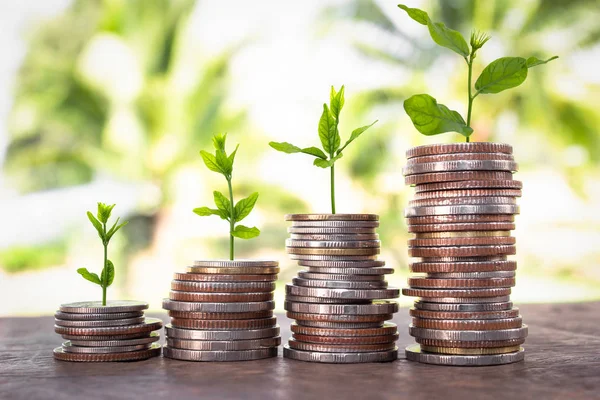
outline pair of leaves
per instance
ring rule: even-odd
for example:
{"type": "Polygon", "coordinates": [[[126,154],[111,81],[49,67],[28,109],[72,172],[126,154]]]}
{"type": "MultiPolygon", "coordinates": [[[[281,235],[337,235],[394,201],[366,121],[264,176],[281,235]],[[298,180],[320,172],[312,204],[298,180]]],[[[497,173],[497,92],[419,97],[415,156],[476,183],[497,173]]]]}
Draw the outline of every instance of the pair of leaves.
{"type": "Polygon", "coordinates": [[[223,175],[228,179],[231,179],[235,156],[239,147],[239,143],[231,154],[232,155],[227,156],[225,149],[226,138],[227,134],[222,135],[218,134],[213,137],[213,144],[215,148],[215,155],[211,154],[203,150],[199,152],[205,164],[211,171],[219,173],[223,175]]]}
{"type": "MultiPolygon", "coordinates": [[[[205,216],[216,215],[225,220],[230,221],[232,220],[231,211],[231,202],[221,193],[217,191],[213,192],[215,203],[218,209],[213,209],[206,207],[195,208],[193,212],[200,216],[205,216]]],[[[259,195],[256,191],[249,196],[237,202],[233,209],[233,221],[237,222],[241,221],[248,216],[253,209],[257,201],[259,195]]]]}
{"type": "MultiPolygon", "coordinates": [[[[104,245],[108,245],[113,235],[120,229],[124,226],[127,225],[128,221],[119,224],[120,218],[118,218],[111,228],[107,232],[105,229],[105,225],[109,218],[106,218],[102,224],[92,213],[88,211],[87,214],[88,218],[96,230],[104,245]]],[[[111,209],[116,205],[112,205],[111,209]]],[[[107,215],[110,216],[110,211],[107,215]]]]}
{"type": "Polygon", "coordinates": [[[531,56],[527,59],[520,57],[503,57],[496,60],[489,64],[483,71],[475,83],[476,95],[480,93],[498,93],[508,89],[516,87],[523,83],[527,77],[529,68],[547,63],[559,57],[555,56],[545,60],[541,60],[531,56]]]}
{"type": "Polygon", "coordinates": [[[83,278],[102,287],[109,287],[113,283],[115,275],[114,265],[111,260],[107,260],[100,277],[95,273],[90,272],[85,268],[79,268],[77,271],[83,278]]]}

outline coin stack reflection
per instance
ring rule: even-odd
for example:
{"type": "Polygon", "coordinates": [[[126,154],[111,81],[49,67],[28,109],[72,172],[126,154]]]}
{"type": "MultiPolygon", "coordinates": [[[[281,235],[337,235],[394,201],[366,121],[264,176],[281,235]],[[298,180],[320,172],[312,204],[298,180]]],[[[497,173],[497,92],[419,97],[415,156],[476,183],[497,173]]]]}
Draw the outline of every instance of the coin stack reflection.
{"type": "Polygon", "coordinates": [[[165,357],[190,361],[245,361],[276,357],[281,340],[279,334],[280,330],[273,312],[274,307],[273,294],[279,269],[277,261],[236,260],[234,261],[195,261],[194,266],[188,267],[187,273],[176,273],[171,284],[170,299],[163,299],[163,308],[168,310],[172,322],[165,327],[167,339],[163,352],[165,357]]]}
{"type": "Polygon", "coordinates": [[[157,342],[159,338],[159,333],[154,331],[160,330],[162,323],[158,318],[144,318],[144,310],[148,308],[148,303],[133,301],[112,301],[103,306],[101,302],[80,302],[61,305],[55,316],[55,332],[61,335],[66,340],[61,347],[54,348],[54,357],[59,360],[67,361],[90,362],[129,361],[143,360],[160,355],[161,347],[157,342]]]}
{"type": "Polygon", "coordinates": [[[287,252],[302,268],[292,283],[287,285],[285,307],[288,317],[295,320],[291,327],[293,335],[284,347],[284,357],[304,361],[334,363],[382,362],[395,360],[397,355],[396,341],[398,337],[396,324],[386,323],[398,309],[397,302],[387,300],[399,297],[399,290],[389,287],[384,275],[393,273],[393,269],[384,267],[385,263],[377,259],[380,249],[380,242],[375,231],[379,225],[378,216],[371,214],[299,214],[286,216],[286,220],[292,221],[292,226],[288,230],[291,234],[286,243],[287,252]]]}
{"type": "Polygon", "coordinates": [[[513,180],[512,173],[518,170],[509,145],[494,143],[461,143],[457,144],[421,146],[407,151],[408,163],[404,169],[405,183],[415,187],[416,193],[405,212],[409,231],[416,236],[409,241],[409,256],[421,258],[411,264],[411,271],[418,274],[408,279],[409,287],[402,290],[404,295],[418,297],[410,313],[413,318],[409,331],[418,344],[406,347],[406,355],[409,360],[442,365],[489,365],[504,364],[524,360],[523,344],[527,335],[527,326],[523,324],[519,311],[510,301],[511,288],[515,285],[516,262],[506,259],[516,253],[515,239],[510,232],[515,229],[514,216],[519,210],[515,199],[521,196],[521,182],[513,180]]]}

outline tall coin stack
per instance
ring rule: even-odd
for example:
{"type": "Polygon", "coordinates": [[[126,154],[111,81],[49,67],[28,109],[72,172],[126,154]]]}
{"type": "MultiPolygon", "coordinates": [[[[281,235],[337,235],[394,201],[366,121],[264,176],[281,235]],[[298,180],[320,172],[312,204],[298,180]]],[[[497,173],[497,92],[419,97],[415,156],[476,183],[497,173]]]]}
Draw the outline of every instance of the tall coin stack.
{"type": "Polygon", "coordinates": [[[168,358],[191,361],[245,361],[276,357],[281,340],[279,327],[273,313],[274,306],[273,293],[279,269],[278,262],[272,261],[244,260],[232,261],[197,261],[187,269],[187,273],[175,273],[171,286],[170,299],[163,299],[163,308],[168,310],[172,322],[165,327],[167,339],[162,353],[168,358]]]}
{"type": "Polygon", "coordinates": [[[409,231],[416,236],[409,241],[409,256],[421,258],[410,265],[411,271],[419,274],[408,279],[409,288],[403,289],[403,295],[419,297],[410,312],[413,318],[409,331],[418,344],[406,347],[406,356],[410,360],[433,364],[478,366],[504,364],[524,360],[523,344],[528,332],[517,309],[510,301],[511,288],[515,285],[516,262],[508,260],[506,256],[516,254],[515,240],[510,231],[515,229],[514,215],[520,212],[515,199],[521,196],[521,182],[514,180],[512,175],[517,169],[510,145],[493,143],[459,143],[416,147],[407,152],[408,162],[404,169],[405,183],[415,187],[416,193],[405,212],[409,231]]]}
{"type": "Polygon", "coordinates": [[[284,217],[293,224],[288,230],[291,234],[286,243],[287,252],[303,269],[286,288],[285,308],[288,317],[295,320],[291,327],[293,335],[284,347],[284,357],[305,361],[331,363],[390,362],[398,357],[395,342],[398,338],[396,325],[385,321],[390,320],[398,309],[396,301],[381,300],[399,297],[399,290],[389,287],[384,275],[393,273],[393,269],[384,267],[385,263],[376,259],[380,251],[380,242],[375,231],[379,225],[378,216],[371,214],[297,214],[284,217]]]}
{"type": "Polygon", "coordinates": [[[144,310],[148,308],[148,303],[133,301],[110,301],[104,307],[101,302],[80,302],[61,305],[55,316],[55,332],[61,335],[66,340],[61,347],[54,348],[54,357],[59,360],[66,361],[92,362],[127,361],[143,360],[160,355],[161,348],[160,344],[156,343],[159,339],[159,333],[154,331],[160,330],[162,326],[162,321],[155,318],[144,318],[144,310]]]}

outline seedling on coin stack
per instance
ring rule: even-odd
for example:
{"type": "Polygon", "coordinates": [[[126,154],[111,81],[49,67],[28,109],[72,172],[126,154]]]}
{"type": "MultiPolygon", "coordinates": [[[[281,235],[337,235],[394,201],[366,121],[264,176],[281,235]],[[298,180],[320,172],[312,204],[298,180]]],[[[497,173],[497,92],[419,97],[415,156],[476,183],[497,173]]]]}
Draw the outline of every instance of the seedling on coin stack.
{"type": "Polygon", "coordinates": [[[409,331],[419,344],[406,347],[406,355],[409,360],[442,365],[489,365],[504,364],[524,360],[523,344],[527,335],[527,327],[510,301],[511,288],[515,283],[516,263],[506,258],[516,253],[515,240],[510,231],[514,229],[514,215],[520,212],[515,199],[521,195],[521,182],[513,180],[512,173],[517,171],[510,145],[497,143],[473,143],[469,141],[473,131],[471,124],[473,102],[479,95],[497,93],[518,86],[526,79],[529,69],[557,58],[542,60],[536,58],[502,57],[486,66],[472,87],[473,64],[478,50],[491,38],[485,33],[473,32],[469,45],[460,33],[432,20],[425,11],[398,5],[415,21],[427,27],[433,40],[463,57],[467,65],[468,101],[466,122],[458,112],[449,109],[427,94],[414,95],[404,102],[404,108],[418,131],[425,135],[435,135],[446,132],[457,132],[465,137],[467,143],[429,145],[412,148],[407,153],[408,162],[404,169],[405,183],[415,187],[416,194],[406,211],[408,230],[416,235],[409,242],[409,256],[421,258],[410,265],[412,272],[427,274],[409,278],[409,288],[403,289],[403,295],[419,297],[410,313],[413,318],[409,331]]]}
{"type": "Polygon", "coordinates": [[[315,362],[334,363],[351,363],[392,361],[398,357],[395,342],[398,337],[396,324],[386,323],[398,309],[397,303],[386,299],[398,298],[399,289],[389,288],[384,275],[393,273],[393,269],[384,267],[385,263],[376,259],[380,251],[380,243],[376,229],[379,225],[379,216],[374,214],[335,214],[334,163],[342,157],[343,150],[373,124],[354,130],[346,144],[342,147],[338,129],[340,114],[344,104],[344,86],[337,92],[332,86],[329,107],[324,103],[318,130],[323,148],[327,154],[315,147],[302,148],[286,143],[270,142],[271,148],[288,153],[305,153],[315,157],[314,165],[324,168],[331,168],[331,196],[332,214],[296,214],[286,215],[285,219],[291,221],[290,236],[286,243],[287,253],[304,268],[286,289],[285,307],[288,317],[296,321],[291,327],[293,336],[284,347],[284,356],[292,359],[315,362]]]}
{"type": "Polygon", "coordinates": [[[274,304],[273,293],[279,269],[277,261],[251,260],[234,260],[234,238],[249,239],[259,236],[259,228],[235,225],[250,214],[258,198],[258,192],[235,203],[232,184],[233,166],[238,147],[229,155],[225,152],[226,135],[214,135],[213,142],[215,153],[199,152],[205,164],[210,170],[223,176],[227,182],[229,198],[218,191],[213,192],[216,208],[202,207],[193,210],[197,215],[206,216],[215,215],[228,222],[230,250],[228,260],[196,260],[193,266],[188,267],[186,273],[176,273],[171,284],[170,298],[163,300],[163,308],[169,311],[171,323],[166,326],[167,343],[164,349],[164,357],[190,361],[241,361],[262,359],[277,356],[277,348],[281,341],[276,319],[273,315],[274,304]]]}
{"type": "Polygon", "coordinates": [[[114,234],[128,222],[119,223],[119,217],[111,227],[108,221],[115,206],[98,203],[97,215],[87,212],[88,218],[96,230],[103,244],[103,266],[100,276],[83,268],[77,270],[85,279],[100,286],[102,290],[102,301],[79,302],[61,305],[55,316],[55,331],[67,340],[62,346],[54,349],[54,356],[57,360],[88,362],[115,361],[130,361],[141,360],[160,355],[161,347],[157,342],[160,336],[156,331],[162,327],[162,322],[155,318],[144,318],[144,310],[148,308],[148,303],[133,301],[106,301],[106,290],[112,284],[115,274],[114,264],[108,259],[108,246],[114,234]]]}

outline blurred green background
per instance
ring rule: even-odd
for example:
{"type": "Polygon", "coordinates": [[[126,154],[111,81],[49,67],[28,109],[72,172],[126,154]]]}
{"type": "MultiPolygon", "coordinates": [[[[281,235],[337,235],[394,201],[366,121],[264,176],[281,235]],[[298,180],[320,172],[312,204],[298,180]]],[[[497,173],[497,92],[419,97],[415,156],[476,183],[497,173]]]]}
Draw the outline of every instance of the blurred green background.
{"type": "MultiPolygon", "coordinates": [[[[118,203],[112,214],[131,221],[111,242],[110,254],[116,266],[116,283],[109,290],[109,298],[145,299],[156,310],[169,291],[171,276],[196,259],[227,258],[227,224],[217,218],[199,218],[190,211],[195,207],[212,204],[212,190],[225,190],[225,180],[204,168],[197,151],[209,147],[212,133],[228,132],[229,147],[241,143],[234,169],[235,198],[260,191],[256,211],[244,222],[262,229],[259,239],[237,242],[237,257],[277,259],[282,265],[277,299],[282,300],[284,282],[289,282],[299,268],[284,253],[285,213],[329,212],[328,172],[312,166],[309,156],[280,154],[266,146],[269,140],[288,141],[305,147],[317,144],[317,125],[323,102],[328,100],[330,85],[346,85],[346,102],[340,125],[343,141],[353,128],[380,119],[337,163],[337,212],[377,212],[381,218],[382,259],[397,270],[389,281],[402,287],[408,274],[403,209],[412,193],[403,183],[404,151],[415,145],[463,140],[456,133],[424,138],[413,128],[401,105],[404,99],[415,93],[429,93],[464,116],[466,68],[459,56],[432,43],[425,28],[411,20],[390,1],[353,0],[267,1],[112,0],[86,1],[50,0],[2,5],[4,62],[0,72],[0,163],[0,215],[4,228],[0,234],[0,315],[51,313],[63,302],[100,298],[100,289],[75,273],[80,266],[99,273],[103,248],[84,214],[99,202],[118,203]]],[[[429,10],[431,16],[468,36],[472,27],[491,33],[492,39],[478,54],[474,77],[491,61],[502,56],[560,56],[559,60],[535,69],[521,87],[497,95],[478,97],[473,111],[474,140],[512,143],[524,186],[517,231],[519,270],[513,298],[516,302],[580,301],[600,298],[600,72],[600,0],[556,0],[417,0],[404,3],[429,10]]]]}

